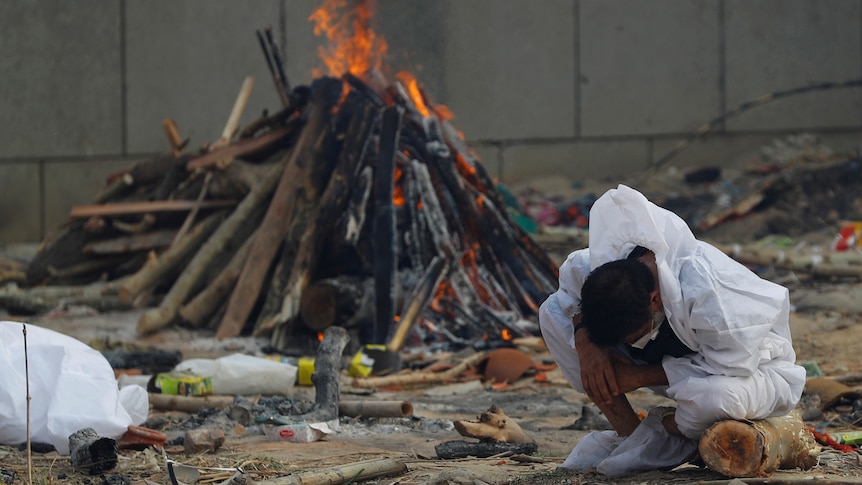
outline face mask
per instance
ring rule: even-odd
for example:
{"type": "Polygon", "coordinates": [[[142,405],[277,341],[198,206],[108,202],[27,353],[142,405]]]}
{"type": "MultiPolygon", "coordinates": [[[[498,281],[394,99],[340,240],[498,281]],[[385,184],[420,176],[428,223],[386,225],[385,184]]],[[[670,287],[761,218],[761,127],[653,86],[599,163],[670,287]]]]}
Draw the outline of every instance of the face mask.
{"type": "Polygon", "coordinates": [[[630,345],[636,349],[643,349],[647,344],[658,336],[661,325],[665,317],[664,312],[655,312],[652,317],[651,328],[649,332],[630,345]]]}

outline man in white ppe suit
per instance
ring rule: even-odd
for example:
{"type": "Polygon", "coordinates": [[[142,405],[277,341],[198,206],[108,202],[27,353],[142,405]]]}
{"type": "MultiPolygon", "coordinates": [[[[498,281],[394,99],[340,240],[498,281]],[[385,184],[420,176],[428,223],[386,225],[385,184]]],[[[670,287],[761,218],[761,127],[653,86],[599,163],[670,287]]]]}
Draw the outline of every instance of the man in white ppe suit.
{"type": "Polygon", "coordinates": [[[696,239],[682,218],[648,201],[641,193],[622,185],[601,195],[590,211],[589,247],[571,253],[560,268],[559,289],[542,304],[539,317],[543,338],[572,387],[587,394],[607,417],[615,431],[595,431],[584,437],[561,467],[579,470],[595,470],[610,476],[680,465],[695,455],[699,436],[715,422],[728,419],[760,419],[788,414],[798,403],[805,383],[805,369],[796,365],[789,327],[789,296],[786,288],[764,280],[711,245],[696,239]],[[624,394],[645,386],[676,401],[676,408],[655,408],[641,421],[624,394]]]}

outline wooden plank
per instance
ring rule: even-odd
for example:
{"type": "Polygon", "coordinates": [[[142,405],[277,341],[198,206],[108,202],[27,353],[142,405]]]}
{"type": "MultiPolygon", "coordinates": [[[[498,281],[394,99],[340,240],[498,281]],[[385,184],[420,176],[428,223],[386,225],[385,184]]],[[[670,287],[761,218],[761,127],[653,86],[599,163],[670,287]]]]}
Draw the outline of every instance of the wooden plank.
{"type": "MultiPolygon", "coordinates": [[[[69,215],[74,218],[82,218],[96,216],[112,216],[142,214],[154,212],[180,212],[192,210],[196,205],[196,200],[158,200],[156,201],[142,201],[80,206],[73,207],[69,215]]],[[[234,200],[209,200],[200,203],[200,208],[216,208],[233,206],[238,203],[234,200]]]]}

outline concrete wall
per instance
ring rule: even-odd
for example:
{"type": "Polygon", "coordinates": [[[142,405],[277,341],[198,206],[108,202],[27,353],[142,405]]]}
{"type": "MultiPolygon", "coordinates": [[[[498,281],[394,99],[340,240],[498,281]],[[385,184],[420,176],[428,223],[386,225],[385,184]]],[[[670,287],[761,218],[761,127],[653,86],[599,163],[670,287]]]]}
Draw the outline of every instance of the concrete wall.
{"type": "MultiPolygon", "coordinates": [[[[645,168],[704,123],[760,95],[823,81],[842,81],[862,77],[862,2],[858,0],[653,0],[380,0],[374,23],[389,45],[388,65],[415,73],[433,99],[453,109],[455,122],[495,176],[508,184],[545,176],[579,178],[610,177],[645,168]]],[[[255,76],[256,85],[242,121],[243,125],[279,104],[254,32],[271,24],[287,57],[288,75],[293,85],[310,83],[320,42],[307,19],[319,0],[31,0],[0,3],[0,212],[0,243],[38,240],[66,219],[70,206],[91,202],[106,175],[167,148],[160,121],[171,116],[194,146],[217,139],[245,75],[255,76]]],[[[733,118],[674,160],[675,165],[719,164],[745,156],[776,137],[803,131],[820,134],[825,143],[839,150],[854,150],[862,132],[862,89],[841,89],[805,94],[776,101],[733,118]]]]}

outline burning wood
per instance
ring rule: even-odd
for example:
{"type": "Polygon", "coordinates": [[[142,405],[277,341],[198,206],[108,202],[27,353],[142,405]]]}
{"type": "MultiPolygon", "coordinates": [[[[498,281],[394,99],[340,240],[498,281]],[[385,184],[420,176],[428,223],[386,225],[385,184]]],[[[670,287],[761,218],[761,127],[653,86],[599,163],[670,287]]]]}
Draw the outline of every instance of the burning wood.
{"type": "MultiPolygon", "coordinates": [[[[27,270],[28,286],[71,285],[108,280],[103,293],[134,305],[158,304],[141,316],[137,330],[147,334],[172,323],[213,328],[218,339],[244,334],[269,335],[275,349],[316,347],[319,332],[336,324],[352,331],[351,344],[387,343],[393,351],[411,343],[471,345],[486,339],[529,337],[539,333],[534,317],[542,300],[556,288],[556,266],[507,213],[493,182],[453,125],[447,108],[433,104],[413,77],[403,72],[390,84],[368,60],[369,53],[350,52],[344,57],[362,60],[339,68],[342,74],[318,77],[311,85],[290,88],[269,30],[257,33],[284,106],[277,114],[263,116],[236,135],[238,118],[253,83],[247,78],[220,139],[197,153],[187,153],[175,126],[166,119],[165,128],[171,150],[110,177],[93,206],[73,208],[71,221],[44,245],[27,270]]],[[[318,27],[333,20],[316,11],[318,27]]]]}

